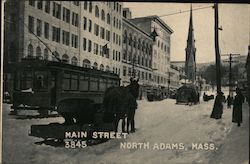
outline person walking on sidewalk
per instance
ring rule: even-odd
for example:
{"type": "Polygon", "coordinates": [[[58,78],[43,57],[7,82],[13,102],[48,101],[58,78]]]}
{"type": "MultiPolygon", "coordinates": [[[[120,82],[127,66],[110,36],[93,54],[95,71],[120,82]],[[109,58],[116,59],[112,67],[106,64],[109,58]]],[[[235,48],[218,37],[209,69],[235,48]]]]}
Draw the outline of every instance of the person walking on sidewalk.
{"type": "Polygon", "coordinates": [[[237,124],[239,127],[242,122],[242,103],[244,103],[244,97],[241,92],[239,88],[236,88],[236,95],[234,100],[233,107],[232,122],[237,123],[237,124]]]}

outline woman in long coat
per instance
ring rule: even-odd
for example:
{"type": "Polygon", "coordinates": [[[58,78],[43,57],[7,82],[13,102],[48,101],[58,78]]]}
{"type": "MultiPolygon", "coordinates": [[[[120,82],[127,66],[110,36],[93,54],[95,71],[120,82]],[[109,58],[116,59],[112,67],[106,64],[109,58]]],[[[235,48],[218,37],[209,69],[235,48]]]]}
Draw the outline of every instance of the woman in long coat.
{"type": "Polygon", "coordinates": [[[238,125],[239,127],[242,122],[242,104],[244,101],[244,97],[241,92],[239,88],[236,88],[236,94],[235,99],[233,105],[233,113],[232,122],[239,124],[238,125]]]}

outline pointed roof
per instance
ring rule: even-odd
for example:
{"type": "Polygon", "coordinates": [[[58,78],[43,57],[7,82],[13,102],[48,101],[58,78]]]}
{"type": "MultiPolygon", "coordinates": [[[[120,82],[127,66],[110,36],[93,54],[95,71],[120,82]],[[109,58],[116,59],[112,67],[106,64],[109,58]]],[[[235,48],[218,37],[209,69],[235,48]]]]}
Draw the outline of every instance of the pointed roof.
{"type": "Polygon", "coordinates": [[[189,27],[188,36],[188,40],[187,38],[189,45],[190,43],[192,47],[196,46],[194,44],[195,41],[194,36],[193,30],[194,32],[193,26],[192,11],[192,3],[191,5],[190,14],[189,27]]]}

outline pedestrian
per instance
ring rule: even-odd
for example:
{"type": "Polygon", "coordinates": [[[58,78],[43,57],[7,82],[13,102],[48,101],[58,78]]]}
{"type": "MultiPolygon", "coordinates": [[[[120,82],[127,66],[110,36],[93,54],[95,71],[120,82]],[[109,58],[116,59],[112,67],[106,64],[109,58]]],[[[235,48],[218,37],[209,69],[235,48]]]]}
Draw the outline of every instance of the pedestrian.
{"type": "Polygon", "coordinates": [[[215,101],[212,113],[211,112],[210,118],[220,119],[222,117],[223,111],[223,103],[222,105],[223,97],[223,92],[219,92],[216,97],[215,100],[215,101]]]}
{"type": "Polygon", "coordinates": [[[239,88],[236,88],[236,95],[234,100],[233,107],[232,122],[237,123],[237,124],[239,127],[242,122],[242,103],[244,103],[244,97],[241,92],[239,88]]]}
{"type": "Polygon", "coordinates": [[[231,98],[230,93],[227,98],[227,108],[230,109],[231,108],[232,100],[232,96],[231,98]]]}

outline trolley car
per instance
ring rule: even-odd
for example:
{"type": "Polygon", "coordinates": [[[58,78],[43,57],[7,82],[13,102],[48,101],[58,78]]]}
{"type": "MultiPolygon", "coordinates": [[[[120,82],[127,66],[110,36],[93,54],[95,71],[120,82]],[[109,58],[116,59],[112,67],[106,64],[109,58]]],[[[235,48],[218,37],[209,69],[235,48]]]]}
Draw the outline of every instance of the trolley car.
{"type": "Polygon", "coordinates": [[[15,114],[19,110],[27,109],[30,110],[39,110],[40,113],[47,114],[48,111],[56,111],[58,105],[61,102],[74,99],[79,99],[84,100],[87,102],[93,102],[92,106],[97,106],[101,105],[103,99],[103,95],[106,89],[112,86],[120,86],[120,80],[119,76],[113,73],[98,70],[89,68],[85,68],[64,63],[60,62],[50,61],[33,58],[25,58],[21,62],[13,64],[14,85],[13,98],[13,104],[12,108],[15,114]]]}

